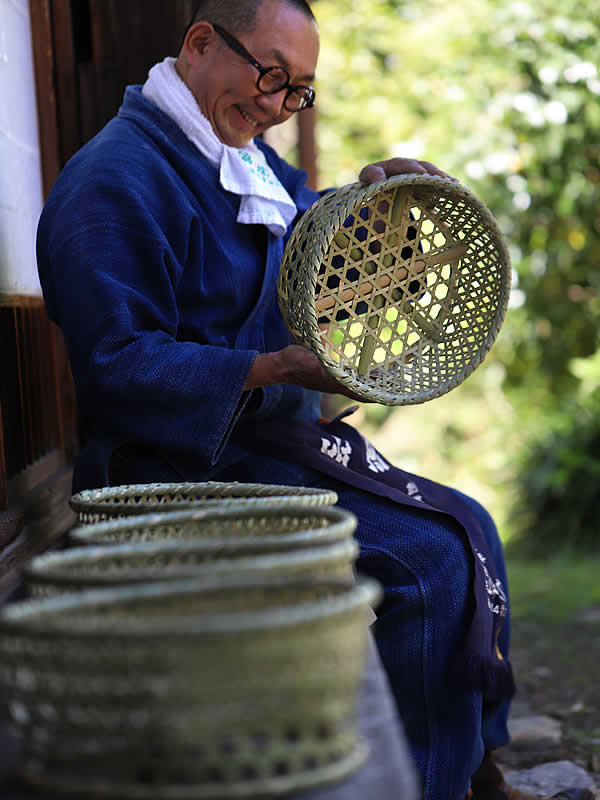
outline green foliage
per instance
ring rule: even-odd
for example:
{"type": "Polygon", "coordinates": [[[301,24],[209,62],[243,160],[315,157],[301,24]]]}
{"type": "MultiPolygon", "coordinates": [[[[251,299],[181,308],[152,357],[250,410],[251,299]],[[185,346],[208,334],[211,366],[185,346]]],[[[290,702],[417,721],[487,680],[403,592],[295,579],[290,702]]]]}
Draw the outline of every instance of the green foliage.
{"type": "Polygon", "coordinates": [[[534,561],[513,556],[508,558],[508,581],[511,598],[511,613],[514,620],[532,619],[554,623],[566,622],[590,607],[600,606],[600,585],[598,578],[600,567],[600,555],[586,556],[563,549],[557,552],[555,548],[549,548],[543,560],[534,561]]]}
{"type": "Polygon", "coordinates": [[[600,385],[600,176],[600,7],[596,0],[466,0],[458,5],[436,0],[394,2],[389,0],[319,0],[315,7],[323,37],[318,90],[320,165],[323,186],[353,182],[363,164],[394,155],[407,155],[434,161],[468,186],[490,206],[508,240],[515,270],[511,305],[503,331],[487,361],[501,365],[504,377],[497,399],[515,408],[523,450],[517,481],[535,521],[528,534],[542,542],[569,531],[579,543],[595,544],[590,507],[597,468],[591,443],[599,436],[598,414],[582,401],[600,385]]]}
{"type": "Polygon", "coordinates": [[[355,0],[348,5],[337,0],[320,0],[317,10],[322,31],[321,75],[327,76],[319,87],[321,161],[325,186],[354,180],[362,164],[388,156],[406,154],[433,160],[475,190],[491,207],[509,239],[516,272],[514,305],[523,304],[523,312],[516,318],[510,346],[499,355],[506,366],[509,386],[527,381],[533,369],[543,372],[550,392],[570,392],[576,384],[567,366],[572,357],[589,355],[596,350],[600,307],[600,273],[594,268],[600,258],[600,83],[596,65],[600,62],[600,9],[594,1],[563,2],[544,0],[535,3],[466,2],[455,8],[441,1],[392,3],[381,0],[355,0]]]}
{"type": "Polygon", "coordinates": [[[508,214],[504,197],[506,188],[511,189],[514,212],[508,229],[524,301],[521,332],[516,343],[518,356],[507,360],[509,383],[524,383],[533,369],[545,376],[548,388],[556,399],[575,390],[577,381],[568,366],[572,358],[589,356],[597,350],[600,307],[598,296],[599,278],[595,265],[600,257],[600,219],[598,212],[600,197],[600,83],[596,66],[600,52],[597,33],[600,13],[596,5],[581,3],[568,7],[547,1],[517,18],[508,11],[502,33],[490,42],[490,56],[502,57],[501,39],[512,40],[507,60],[522,84],[520,90],[505,101],[500,124],[511,132],[516,159],[513,172],[506,177],[494,176],[492,195],[508,214]]]}
{"type": "Polygon", "coordinates": [[[544,435],[520,452],[520,466],[518,473],[520,488],[518,500],[513,512],[513,527],[516,537],[511,541],[512,548],[536,555],[546,554],[560,548],[581,549],[600,552],[600,538],[597,526],[598,489],[600,482],[600,393],[595,392],[586,402],[575,404],[565,412],[553,416],[547,423],[544,435]]]}

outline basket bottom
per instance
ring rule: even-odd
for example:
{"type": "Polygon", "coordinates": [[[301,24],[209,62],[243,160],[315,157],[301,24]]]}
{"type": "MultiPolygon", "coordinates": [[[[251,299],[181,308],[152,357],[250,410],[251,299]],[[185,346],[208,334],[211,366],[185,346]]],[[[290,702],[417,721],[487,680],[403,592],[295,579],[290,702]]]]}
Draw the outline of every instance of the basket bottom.
{"type": "Polygon", "coordinates": [[[18,777],[26,784],[38,792],[55,792],[69,797],[96,798],[100,800],[231,800],[235,798],[266,798],[318,787],[344,779],[357,770],[366,760],[369,753],[368,746],[360,740],[350,752],[335,762],[287,774],[234,782],[184,784],[151,782],[145,783],[113,781],[63,773],[39,772],[32,766],[22,767],[18,777]]]}

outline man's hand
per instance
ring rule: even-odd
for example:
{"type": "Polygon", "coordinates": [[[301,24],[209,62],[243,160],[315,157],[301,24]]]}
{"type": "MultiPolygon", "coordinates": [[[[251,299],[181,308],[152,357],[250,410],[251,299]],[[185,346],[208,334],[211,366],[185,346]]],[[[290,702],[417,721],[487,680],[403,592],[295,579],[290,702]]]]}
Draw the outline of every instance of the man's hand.
{"type": "Polygon", "coordinates": [[[361,182],[369,184],[378,182],[394,175],[407,174],[428,174],[446,178],[456,181],[457,180],[429,162],[413,159],[397,157],[373,163],[364,167],[360,173],[359,178],[361,182]]]}
{"type": "Polygon", "coordinates": [[[261,386],[280,384],[294,384],[310,390],[315,390],[326,393],[342,394],[352,399],[364,402],[362,398],[358,397],[331,377],[314,353],[306,348],[299,345],[290,345],[281,350],[273,353],[257,354],[245,385],[246,390],[257,388],[261,386]]]}

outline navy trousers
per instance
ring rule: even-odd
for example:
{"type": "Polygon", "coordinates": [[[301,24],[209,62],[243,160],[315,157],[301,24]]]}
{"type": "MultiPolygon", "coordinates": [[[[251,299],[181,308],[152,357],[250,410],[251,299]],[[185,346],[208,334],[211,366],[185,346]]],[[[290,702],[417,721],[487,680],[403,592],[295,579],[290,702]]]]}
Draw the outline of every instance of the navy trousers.
{"type": "MultiPolygon", "coordinates": [[[[357,570],[378,579],[385,593],[372,629],[421,782],[423,800],[455,800],[467,794],[471,776],[481,763],[485,750],[492,750],[509,742],[507,724],[509,701],[489,708],[479,692],[454,685],[449,678],[450,664],[462,642],[474,611],[472,595],[473,557],[461,526],[445,515],[419,508],[404,506],[348,486],[318,471],[265,455],[252,455],[242,462],[211,476],[213,480],[298,485],[332,489],[338,493],[340,506],[353,512],[359,521],[355,535],[361,547],[357,570]]],[[[147,483],[153,481],[205,480],[200,475],[180,474],[164,462],[140,460],[111,477],[111,483],[147,483]]],[[[482,525],[499,578],[507,586],[503,552],[496,528],[488,512],[472,498],[466,498],[482,525]]],[[[510,617],[508,613],[499,640],[502,654],[509,654],[510,617]]]]}
{"type": "MultiPolygon", "coordinates": [[[[322,473],[267,456],[252,456],[249,460],[214,477],[219,480],[300,485],[334,489],[339,495],[339,505],[353,512],[360,520],[355,534],[360,546],[357,570],[373,577],[383,585],[384,595],[373,630],[378,648],[422,783],[423,800],[453,800],[464,796],[468,790],[471,776],[481,763],[484,752],[508,743],[507,721],[509,702],[487,708],[479,692],[452,685],[448,675],[451,661],[463,640],[473,613],[472,594],[473,558],[461,526],[444,515],[422,509],[403,506],[345,485],[322,473]]],[[[499,577],[506,587],[506,575],[502,546],[494,523],[487,511],[473,499],[466,498],[479,519],[490,548],[499,577]]],[[[502,654],[509,654],[510,618],[508,614],[498,641],[502,654]]]]}

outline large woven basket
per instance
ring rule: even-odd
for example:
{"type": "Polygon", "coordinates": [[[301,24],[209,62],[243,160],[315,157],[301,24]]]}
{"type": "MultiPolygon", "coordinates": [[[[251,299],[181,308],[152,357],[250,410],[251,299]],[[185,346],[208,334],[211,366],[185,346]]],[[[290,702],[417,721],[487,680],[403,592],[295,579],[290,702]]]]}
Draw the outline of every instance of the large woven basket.
{"type": "Polygon", "coordinates": [[[363,399],[390,405],[416,404],[439,396],[459,385],[482,362],[499,332],[507,307],[511,273],[509,256],[502,234],[487,207],[467,189],[452,180],[428,175],[399,175],[369,186],[358,182],[327,194],[303,215],[288,242],[281,265],[278,287],[280,308],[290,331],[299,343],[314,351],[331,377],[363,399]]]}
{"type": "Polygon", "coordinates": [[[350,539],[358,523],[354,515],[340,507],[320,506],[306,506],[297,502],[282,505],[282,507],[256,505],[235,507],[226,504],[223,509],[211,504],[209,511],[195,510],[174,511],[158,514],[143,514],[122,518],[114,518],[101,522],[76,526],[69,533],[70,543],[77,545],[103,545],[157,541],[161,540],[215,542],[225,555],[229,549],[250,548],[255,553],[325,544],[350,539]]]}
{"type": "Polygon", "coordinates": [[[184,507],[196,507],[208,510],[216,507],[223,508],[234,503],[255,506],[282,505],[301,502],[306,505],[334,505],[338,498],[336,492],[306,487],[230,482],[204,482],[200,483],[163,483],[127,485],[86,490],[73,495],[70,500],[71,507],[77,514],[79,523],[93,523],[112,518],[136,514],[180,510],[184,507]]]}
{"type": "Polygon", "coordinates": [[[268,552],[258,541],[258,554],[251,540],[236,545],[211,539],[211,541],[160,541],[99,547],[81,547],[36,557],[25,568],[24,573],[27,587],[33,596],[50,596],[56,593],[155,581],[175,580],[195,577],[199,582],[211,576],[232,575],[246,575],[285,576],[293,578],[351,579],[358,548],[356,541],[348,540],[312,547],[290,549],[285,547],[279,552],[274,544],[268,552]]]}
{"type": "Polygon", "coordinates": [[[339,779],[361,764],[365,752],[356,732],[357,689],[365,658],[367,613],[379,594],[375,583],[266,581],[221,578],[202,587],[190,580],[71,594],[8,605],[0,613],[0,685],[16,727],[22,731],[25,748],[24,777],[44,790],[107,798],[195,798],[267,797],[339,779]]]}

